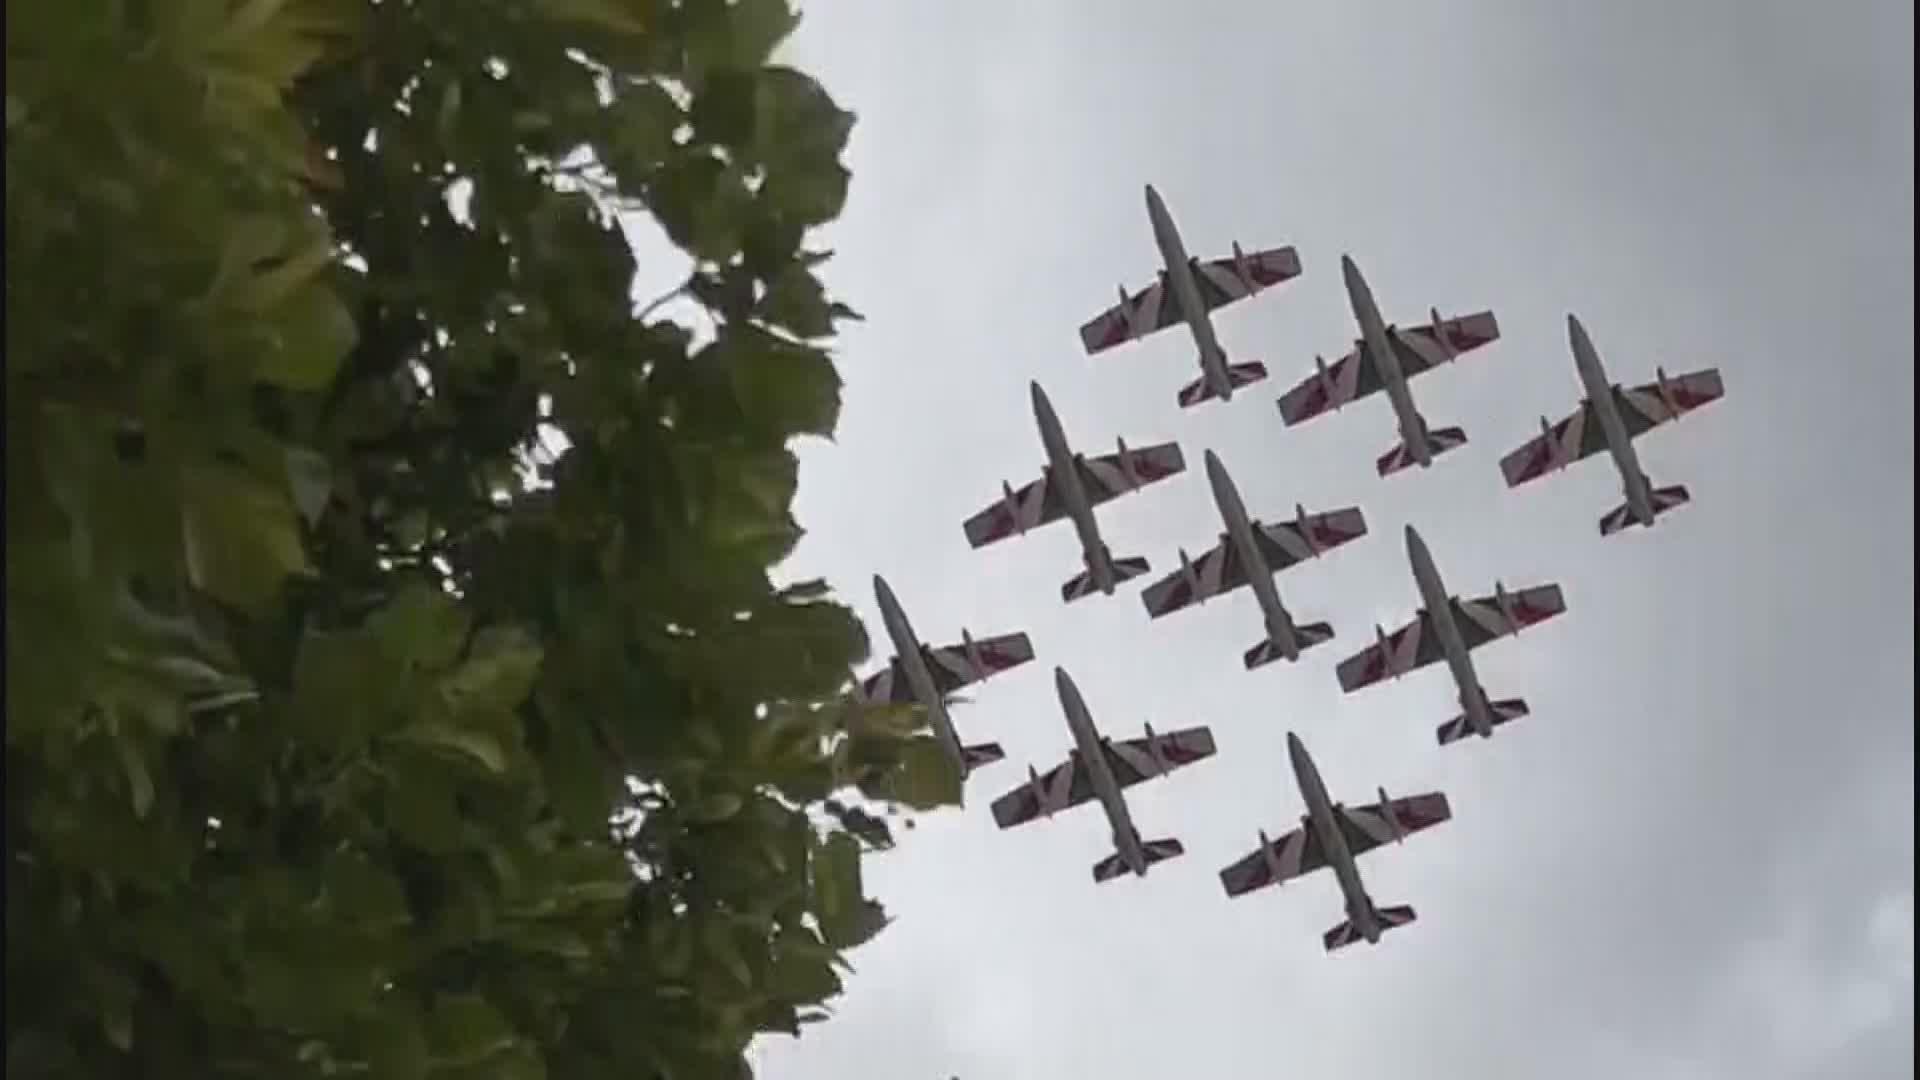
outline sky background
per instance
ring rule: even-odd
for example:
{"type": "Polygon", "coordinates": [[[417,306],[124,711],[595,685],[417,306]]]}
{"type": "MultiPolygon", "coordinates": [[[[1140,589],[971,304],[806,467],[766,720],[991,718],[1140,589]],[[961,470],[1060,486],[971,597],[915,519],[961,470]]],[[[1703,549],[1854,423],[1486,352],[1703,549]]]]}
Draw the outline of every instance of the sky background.
{"type": "Polygon", "coordinates": [[[840,339],[846,406],[836,442],[806,446],[797,514],[810,533],[784,573],[827,576],[885,646],[869,576],[885,574],[924,640],[1026,630],[1040,659],[974,689],[955,719],[967,741],[1000,740],[1009,759],[974,774],[968,809],[925,816],[866,876],[898,921],[850,958],[857,968],[831,1022],[755,1045],[762,1080],[1057,1080],[1061,1077],[1632,1078],[1910,1076],[1913,1047],[1913,13],[1901,2],[1767,0],[1294,3],[837,3],[813,3],[788,55],[857,113],[849,210],[830,234],[829,285],[869,317],[840,339]],[[1487,742],[1434,745],[1457,694],[1443,666],[1345,697],[1332,667],[1418,607],[1400,528],[1420,528],[1455,594],[1559,581],[1569,613],[1474,654],[1490,693],[1527,698],[1534,713],[1487,742]],[[1616,382],[1720,366],[1728,397],[1637,444],[1655,483],[1688,483],[1694,504],[1603,543],[1595,523],[1621,496],[1605,457],[1510,492],[1496,461],[1580,400],[1564,321],[1580,315],[1616,382]],[[1218,451],[1256,518],[1359,504],[1371,535],[1276,579],[1298,619],[1330,619],[1339,636],[1298,663],[1241,669],[1261,624],[1249,590],[1150,623],[1138,592],[1220,531],[1200,461],[1218,451]],[[1371,464],[1396,438],[1383,397],[1288,430],[1273,401],[1355,334],[1337,267],[1351,252],[1392,322],[1494,309],[1503,339],[1411,384],[1431,424],[1465,426],[1470,444],[1384,481],[1371,464]],[[1318,937],[1344,914],[1330,873],[1228,901],[1216,873],[1303,812],[1283,747],[1300,732],[1337,800],[1446,791],[1455,820],[1360,861],[1375,901],[1415,905],[1418,923],[1329,956],[1318,937]],[[1305,275],[1215,315],[1231,359],[1266,361],[1273,376],[1224,403],[1181,411],[1173,396],[1198,370],[1182,328],[1089,359],[1075,329],[1159,268],[1141,189],[1160,189],[1193,255],[1294,244],[1305,275]],[[1056,590],[1080,565],[1068,524],[974,552],[960,523],[1043,462],[1025,385],[1040,380],[1079,450],[1178,439],[1190,471],[1099,511],[1114,553],[1149,557],[1153,575],[1067,606],[1056,590]],[[1094,805],[1003,833],[987,804],[1070,745],[1049,669],[1069,670],[1106,734],[1210,724],[1219,755],[1128,794],[1143,836],[1181,838],[1185,857],[1098,887],[1089,870],[1112,846],[1094,805]]]}

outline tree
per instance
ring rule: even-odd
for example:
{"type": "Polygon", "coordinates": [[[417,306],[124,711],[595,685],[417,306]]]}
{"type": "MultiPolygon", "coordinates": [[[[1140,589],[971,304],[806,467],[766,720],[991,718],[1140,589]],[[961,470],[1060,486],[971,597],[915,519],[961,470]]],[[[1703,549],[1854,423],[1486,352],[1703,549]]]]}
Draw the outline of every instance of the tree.
{"type": "Polygon", "coordinates": [[[783,0],[243,0],[125,3],[16,3],[7,10],[7,1067],[18,1075],[737,1076],[748,1038],[820,1018],[854,948],[887,921],[860,883],[861,851],[890,843],[884,811],[953,801],[958,785],[914,712],[858,706],[840,692],[869,645],[857,620],[816,581],[776,588],[768,572],[795,544],[793,437],[832,433],[840,384],[822,343],[852,311],[825,295],[806,233],[839,214],[849,179],[840,157],[852,120],[812,78],[768,59],[795,23],[783,0]],[[613,212],[649,212],[693,262],[684,289],[711,326],[636,317],[628,293],[635,266],[613,212]]]}

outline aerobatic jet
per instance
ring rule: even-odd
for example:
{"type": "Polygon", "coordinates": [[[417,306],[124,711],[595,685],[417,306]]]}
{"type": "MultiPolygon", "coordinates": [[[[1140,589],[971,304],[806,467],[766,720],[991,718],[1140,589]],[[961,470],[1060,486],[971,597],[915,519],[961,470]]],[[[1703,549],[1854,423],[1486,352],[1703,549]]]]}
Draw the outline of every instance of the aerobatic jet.
{"type": "Polygon", "coordinates": [[[1407,381],[1499,338],[1499,328],[1491,310],[1445,320],[1431,307],[1429,324],[1402,329],[1384,322],[1370,289],[1350,257],[1342,256],[1342,269],[1350,303],[1361,333],[1351,350],[1331,367],[1316,356],[1317,371],[1278,400],[1284,423],[1290,427],[1384,390],[1396,416],[1401,442],[1376,460],[1377,473],[1384,477],[1414,464],[1429,468],[1435,457],[1468,441],[1461,427],[1430,428],[1411,398],[1407,381]]]}
{"type": "Polygon", "coordinates": [[[1273,574],[1366,534],[1366,523],[1359,508],[1352,507],[1311,515],[1298,503],[1293,521],[1270,524],[1250,520],[1240,495],[1217,455],[1209,449],[1203,459],[1224,529],[1214,547],[1193,561],[1184,548],[1179,550],[1180,568],[1145,589],[1141,598],[1151,618],[1157,618],[1243,586],[1250,586],[1259,604],[1266,635],[1242,655],[1248,671],[1279,658],[1296,661],[1303,650],[1333,638],[1334,630],[1325,622],[1296,623],[1279,598],[1273,574]]]}
{"type": "Polygon", "coordinates": [[[1134,824],[1123,796],[1123,789],[1214,755],[1216,749],[1211,731],[1203,726],[1157,734],[1148,724],[1143,737],[1116,741],[1100,734],[1079,691],[1065,671],[1055,667],[1056,687],[1075,746],[1063,763],[1043,774],[1029,766],[1029,781],[994,801],[991,812],[1000,828],[1010,828],[1097,799],[1110,823],[1115,852],[1093,864],[1093,881],[1103,883],[1128,871],[1143,877],[1151,865],[1182,854],[1185,849],[1177,839],[1143,840],[1134,824]]]}
{"type": "Polygon", "coordinates": [[[1124,284],[1118,287],[1118,303],[1081,327],[1080,334],[1087,354],[1095,354],[1178,323],[1187,325],[1197,349],[1201,376],[1177,394],[1181,407],[1190,407],[1212,399],[1228,400],[1236,389],[1267,377],[1267,368],[1260,362],[1230,363],[1215,334],[1209,312],[1300,275],[1302,266],[1294,248],[1288,246],[1247,254],[1234,242],[1231,256],[1204,262],[1188,255],[1165,204],[1151,184],[1145,187],[1148,214],[1163,266],[1156,282],[1130,297],[1124,284]]]}
{"type": "Polygon", "coordinates": [[[1037,382],[1030,384],[1033,410],[1047,458],[1041,477],[1016,491],[1003,480],[1001,499],[964,521],[964,530],[971,547],[978,548],[1064,518],[1072,521],[1082,546],[1084,570],[1062,585],[1062,598],[1069,603],[1096,590],[1111,596],[1117,585],[1147,572],[1151,567],[1144,557],[1115,558],[1100,536],[1094,508],[1115,498],[1185,471],[1185,463],[1178,444],[1170,442],[1133,450],[1120,438],[1115,453],[1092,458],[1071,451],[1056,413],[1037,382]]]}
{"type": "Polygon", "coordinates": [[[1394,679],[1439,660],[1445,660],[1457,686],[1462,713],[1437,728],[1439,745],[1446,745],[1472,734],[1489,738],[1497,726],[1529,714],[1524,699],[1490,700],[1476,674],[1470,654],[1473,649],[1551,618],[1566,610],[1560,585],[1551,583],[1510,592],[1496,581],[1494,595],[1464,600],[1447,593],[1428,548],[1411,524],[1404,530],[1408,554],[1423,606],[1410,623],[1390,635],[1375,625],[1376,644],[1346,658],[1336,668],[1342,690],[1350,693],[1390,677],[1394,679]]]}
{"type": "Polygon", "coordinates": [[[1364,889],[1355,859],[1387,842],[1402,842],[1406,836],[1451,819],[1451,810],[1444,793],[1434,792],[1394,800],[1380,787],[1378,803],[1355,808],[1332,802],[1309,754],[1296,733],[1287,733],[1289,755],[1306,810],[1298,826],[1273,841],[1261,830],[1257,849],[1219,872],[1227,896],[1236,897],[1269,885],[1277,885],[1322,868],[1331,868],[1343,895],[1347,918],[1323,933],[1323,944],[1328,953],[1362,940],[1374,945],[1386,930],[1416,921],[1414,908],[1404,905],[1378,907],[1364,889]]]}
{"type": "Polygon", "coordinates": [[[1585,396],[1577,410],[1557,424],[1550,424],[1544,414],[1540,419],[1540,434],[1502,459],[1501,468],[1509,488],[1546,475],[1603,450],[1609,452],[1622,478],[1624,501],[1599,519],[1600,535],[1608,536],[1634,524],[1651,526],[1659,515],[1690,500],[1690,493],[1683,484],[1655,488],[1639,464],[1633,440],[1654,428],[1723,397],[1724,389],[1719,369],[1710,368],[1671,378],[1658,366],[1654,382],[1628,389],[1609,382],[1595,347],[1578,318],[1569,313],[1567,320],[1570,343],[1585,396]]]}
{"type": "Polygon", "coordinates": [[[957,766],[963,781],[974,768],[1000,760],[1005,754],[997,742],[962,745],[946,708],[947,698],[956,690],[1032,660],[1035,652],[1026,633],[1014,633],[976,640],[963,627],[961,644],[936,648],[923,644],[915,634],[894,593],[881,576],[875,575],[873,584],[882,619],[896,653],[878,673],[855,684],[861,701],[922,704],[938,742],[957,766]]]}

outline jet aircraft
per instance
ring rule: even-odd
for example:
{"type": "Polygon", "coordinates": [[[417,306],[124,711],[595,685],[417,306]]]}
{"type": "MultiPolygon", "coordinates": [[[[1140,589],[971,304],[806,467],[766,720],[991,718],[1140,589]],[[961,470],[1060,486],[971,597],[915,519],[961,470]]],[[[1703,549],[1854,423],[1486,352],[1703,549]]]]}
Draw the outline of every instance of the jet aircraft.
{"type": "Polygon", "coordinates": [[[1004,752],[997,743],[989,742],[968,746],[961,743],[946,707],[948,697],[959,688],[989,678],[1002,671],[1026,663],[1035,656],[1027,634],[1015,633],[976,640],[963,628],[961,644],[936,648],[925,645],[915,634],[893,591],[882,577],[874,575],[873,584],[882,619],[896,652],[883,669],[856,684],[858,697],[864,701],[898,703],[918,702],[924,707],[938,742],[957,766],[963,780],[975,768],[1004,758],[1004,752]]]}
{"type": "Polygon", "coordinates": [[[1128,871],[1143,877],[1151,865],[1182,854],[1185,848],[1176,838],[1144,841],[1133,823],[1122,790],[1214,755],[1213,735],[1204,725],[1160,734],[1146,724],[1144,737],[1115,741],[1099,733],[1078,690],[1064,669],[1055,667],[1056,687],[1075,746],[1063,763],[1043,774],[1029,766],[1029,781],[992,802],[992,813],[1000,829],[1010,828],[1097,799],[1108,819],[1116,851],[1093,864],[1093,881],[1102,883],[1128,871]]]}
{"type": "Polygon", "coordinates": [[[1606,537],[1634,524],[1651,526],[1659,515],[1691,500],[1684,484],[1655,488],[1640,466],[1632,440],[1661,425],[1723,397],[1724,388],[1718,368],[1710,368],[1671,378],[1658,366],[1654,382],[1629,389],[1610,383],[1591,339],[1575,315],[1567,315],[1570,343],[1585,396],[1577,410],[1557,424],[1550,424],[1544,415],[1539,418],[1541,433],[1502,459],[1501,468],[1509,488],[1556,471],[1605,449],[1622,477],[1624,501],[1600,518],[1599,531],[1606,537]]]}
{"type": "Polygon", "coordinates": [[[1451,810],[1444,793],[1434,792],[1395,800],[1379,787],[1379,802],[1354,809],[1332,802],[1310,755],[1296,733],[1287,733],[1289,755],[1306,811],[1297,827],[1273,841],[1261,830],[1257,849],[1219,872],[1226,895],[1236,897],[1269,885],[1277,885],[1322,868],[1331,868],[1343,895],[1346,918],[1323,934],[1323,946],[1329,953],[1361,940],[1375,945],[1384,931],[1416,920],[1414,908],[1404,905],[1378,907],[1364,888],[1355,859],[1387,842],[1401,843],[1406,836],[1451,819],[1451,810]]]}
{"type": "Polygon", "coordinates": [[[1115,498],[1185,471],[1185,461],[1177,443],[1169,442],[1134,450],[1118,439],[1116,453],[1090,458],[1071,450],[1056,413],[1037,382],[1030,384],[1033,410],[1048,460],[1040,478],[1016,491],[1003,480],[1001,499],[964,521],[964,530],[971,547],[978,548],[1063,518],[1072,520],[1082,546],[1084,570],[1062,585],[1062,598],[1069,603],[1096,590],[1111,596],[1118,584],[1147,572],[1151,567],[1144,557],[1115,558],[1100,536],[1094,508],[1115,498]]]}
{"type": "Polygon", "coordinates": [[[1445,660],[1457,686],[1463,713],[1438,727],[1437,738],[1443,747],[1470,734],[1490,737],[1497,726],[1529,714],[1524,699],[1490,700],[1479,681],[1470,654],[1473,649],[1551,618],[1566,610],[1560,585],[1551,583],[1511,592],[1496,581],[1494,595],[1462,600],[1447,593],[1428,548],[1411,524],[1404,530],[1408,554],[1423,606],[1410,623],[1390,635],[1375,625],[1376,643],[1342,661],[1335,670],[1343,690],[1350,693],[1389,677],[1397,678],[1439,660],[1445,660]]]}
{"type": "Polygon", "coordinates": [[[1180,548],[1180,568],[1147,588],[1141,595],[1150,618],[1157,618],[1243,586],[1250,586],[1259,605],[1267,633],[1242,655],[1248,671],[1282,657],[1295,662],[1304,649],[1331,639],[1335,633],[1327,622],[1296,623],[1279,598],[1273,574],[1366,534],[1366,523],[1359,508],[1352,507],[1311,515],[1298,503],[1293,521],[1267,525],[1250,520],[1240,495],[1216,453],[1209,449],[1204,456],[1205,467],[1224,529],[1216,545],[1196,561],[1180,548]]]}
{"type": "Polygon", "coordinates": [[[1350,257],[1342,256],[1342,269],[1350,303],[1361,333],[1351,350],[1331,367],[1316,356],[1317,371],[1278,400],[1283,422],[1291,427],[1384,389],[1396,415],[1401,442],[1376,460],[1377,473],[1384,477],[1414,464],[1429,468],[1435,457],[1468,441],[1461,427],[1429,428],[1410,396],[1408,380],[1499,338],[1499,328],[1491,310],[1446,320],[1430,308],[1431,323],[1402,330],[1384,322],[1369,286],[1350,257]]]}
{"type": "Polygon", "coordinates": [[[1267,369],[1261,362],[1230,363],[1215,334],[1210,315],[1213,310],[1294,278],[1302,272],[1296,249],[1288,246],[1246,254],[1236,242],[1229,257],[1204,262],[1188,255],[1165,204],[1151,184],[1145,190],[1149,220],[1164,266],[1154,284],[1129,297],[1125,285],[1118,286],[1118,303],[1081,327],[1080,335],[1087,354],[1094,354],[1178,323],[1186,323],[1197,349],[1201,376],[1178,392],[1179,405],[1189,408],[1211,399],[1229,400],[1236,389],[1267,377],[1267,369]]]}

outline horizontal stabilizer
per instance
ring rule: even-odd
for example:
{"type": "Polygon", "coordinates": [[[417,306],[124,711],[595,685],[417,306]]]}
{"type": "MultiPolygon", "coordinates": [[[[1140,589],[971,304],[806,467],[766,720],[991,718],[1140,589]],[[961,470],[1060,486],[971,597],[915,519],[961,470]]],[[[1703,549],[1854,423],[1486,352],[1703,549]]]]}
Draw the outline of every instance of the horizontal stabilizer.
{"type": "MultiPolygon", "coordinates": [[[[1666,487],[1651,489],[1651,500],[1655,517],[1690,501],[1690,493],[1684,485],[1673,485],[1666,487]]],[[[1599,524],[1600,532],[1603,537],[1612,535],[1638,522],[1628,502],[1623,502],[1601,518],[1599,524]]]]}
{"type": "MultiPolygon", "coordinates": [[[[1112,559],[1116,584],[1123,583],[1148,572],[1151,566],[1143,556],[1112,559]]],[[[1091,571],[1084,570],[1063,584],[1061,589],[1063,600],[1070,603],[1097,590],[1091,571]]]]}
{"type": "MultiPolygon", "coordinates": [[[[1349,921],[1343,921],[1323,933],[1323,944],[1328,953],[1365,939],[1349,921]]],[[[1411,906],[1397,905],[1383,908],[1375,908],[1375,914],[1382,934],[1391,929],[1415,921],[1417,916],[1411,906]]]]}
{"type": "MultiPolygon", "coordinates": [[[[1268,378],[1268,372],[1264,364],[1257,361],[1226,365],[1228,381],[1234,390],[1268,378]]],[[[1178,401],[1181,408],[1192,407],[1219,397],[1204,375],[1179,390],[1178,401]]]]}
{"type": "Polygon", "coordinates": [[[962,752],[966,769],[970,770],[1002,760],[1005,756],[1003,748],[997,743],[989,742],[962,747],[962,752]]]}
{"type": "MultiPolygon", "coordinates": [[[[1325,621],[1296,625],[1294,631],[1296,644],[1300,654],[1312,647],[1330,640],[1335,636],[1332,626],[1325,621]]],[[[1283,657],[1285,653],[1269,636],[1261,640],[1243,654],[1243,662],[1247,670],[1253,670],[1283,657]]]]}
{"type": "MultiPolygon", "coordinates": [[[[1425,436],[1429,460],[1437,458],[1446,452],[1465,444],[1469,440],[1461,427],[1447,427],[1429,430],[1425,436]]],[[[1385,477],[1416,463],[1417,459],[1407,442],[1403,441],[1376,460],[1376,469],[1380,476],[1385,477]]]]}
{"type": "MultiPolygon", "coordinates": [[[[1528,706],[1523,699],[1516,698],[1488,702],[1491,725],[1496,728],[1515,719],[1529,715],[1528,706]]],[[[1476,733],[1467,715],[1462,713],[1437,728],[1438,743],[1444,746],[1476,733]]]]}
{"type": "MultiPolygon", "coordinates": [[[[1150,866],[1184,854],[1184,847],[1176,838],[1167,838],[1143,843],[1146,866],[1150,866]]],[[[1095,863],[1092,869],[1094,882],[1101,884],[1128,871],[1129,867],[1124,857],[1117,851],[1095,863]]]]}

